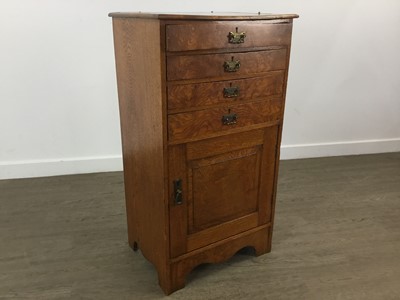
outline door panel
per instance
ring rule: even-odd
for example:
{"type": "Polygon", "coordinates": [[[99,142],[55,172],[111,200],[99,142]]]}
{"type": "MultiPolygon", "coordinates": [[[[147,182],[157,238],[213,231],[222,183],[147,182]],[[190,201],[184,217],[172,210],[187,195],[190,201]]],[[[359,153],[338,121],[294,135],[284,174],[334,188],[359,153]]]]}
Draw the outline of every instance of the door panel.
{"type": "Polygon", "coordinates": [[[259,175],[260,166],[261,146],[226,153],[221,155],[190,162],[189,167],[189,184],[192,188],[192,194],[189,200],[192,204],[192,208],[189,212],[189,233],[193,233],[201,230],[251,213],[257,211],[259,175]]]}
{"type": "Polygon", "coordinates": [[[169,147],[170,240],[171,257],[176,257],[185,253],[269,222],[271,217],[271,204],[274,186],[273,181],[275,170],[275,159],[279,126],[273,126],[262,129],[184,144],[174,145],[169,147]],[[175,197],[174,180],[182,179],[182,204],[176,204],[175,197]]]}

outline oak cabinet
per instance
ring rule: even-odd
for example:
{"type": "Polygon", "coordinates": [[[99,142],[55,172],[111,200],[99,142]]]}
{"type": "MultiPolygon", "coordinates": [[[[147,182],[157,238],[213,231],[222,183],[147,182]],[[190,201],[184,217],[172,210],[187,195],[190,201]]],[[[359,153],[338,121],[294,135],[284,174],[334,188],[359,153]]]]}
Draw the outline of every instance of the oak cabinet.
{"type": "Polygon", "coordinates": [[[157,269],[161,288],[168,294],[184,286],[186,275],[196,266],[202,263],[216,263],[227,259],[244,247],[253,247],[257,256],[270,251],[272,234],[280,147],[293,18],[298,15],[247,14],[223,15],[209,14],[181,15],[131,13],[112,13],[122,137],[125,187],[129,242],[135,250],[140,249],[142,253],[157,269]]]}

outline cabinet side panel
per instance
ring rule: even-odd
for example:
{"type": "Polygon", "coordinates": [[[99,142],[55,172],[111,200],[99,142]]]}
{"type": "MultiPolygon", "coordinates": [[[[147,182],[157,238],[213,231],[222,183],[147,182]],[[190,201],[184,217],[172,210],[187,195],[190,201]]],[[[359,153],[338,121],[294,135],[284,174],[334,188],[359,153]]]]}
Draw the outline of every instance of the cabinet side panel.
{"type": "Polygon", "coordinates": [[[289,33],[290,41],[289,45],[287,46],[286,63],[285,77],[284,81],[283,90],[283,98],[282,119],[281,124],[279,125],[277,145],[276,152],[275,171],[274,182],[272,202],[271,211],[271,225],[269,237],[269,247],[268,251],[271,251],[272,240],[275,215],[276,198],[277,190],[277,184],[279,172],[280,152],[281,143],[282,137],[282,131],[283,127],[284,115],[286,100],[286,95],[288,78],[291,46],[292,33],[293,25],[293,20],[290,20],[290,29],[289,33]]]}
{"type": "Polygon", "coordinates": [[[113,23],[118,89],[123,149],[124,172],[129,242],[131,246],[137,241],[144,256],[158,267],[165,260],[167,255],[166,208],[164,201],[164,168],[162,82],[162,73],[160,45],[160,25],[158,20],[144,19],[114,18],[113,23]]]}

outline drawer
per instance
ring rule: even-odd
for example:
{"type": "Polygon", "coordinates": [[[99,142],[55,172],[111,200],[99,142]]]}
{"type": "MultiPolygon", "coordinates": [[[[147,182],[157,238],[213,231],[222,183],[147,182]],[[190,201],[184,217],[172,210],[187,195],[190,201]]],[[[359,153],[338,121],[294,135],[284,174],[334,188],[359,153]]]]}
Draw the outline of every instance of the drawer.
{"type": "Polygon", "coordinates": [[[284,80],[284,71],[276,71],[260,77],[254,77],[246,79],[211,82],[198,83],[196,84],[170,84],[168,87],[167,97],[169,110],[206,106],[210,105],[234,103],[236,101],[242,101],[265,98],[269,96],[282,95],[284,80]]]}
{"type": "Polygon", "coordinates": [[[199,22],[188,24],[170,25],[166,26],[166,45],[167,51],[179,51],[202,50],[228,48],[239,48],[260,47],[282,45],[289,45],[291,37],[291,23],[273,23],[270,21],[227,21],[223,22],[199,22]],[[241,40],[240,33],[245,33],[245,37],[241,40]]]}
{"type": "Polygon", "coordinates": [[[222,108],[216,108],[168,115],[168,136],[170,141],[178,141],[187,139],[194,140],[205,137],[214,136],[229,130],[242,128],[249,126],[276,121],[281,118],[283,104],[281,99],[269,99],[271,100],[253,102],[222,108]],[[224,124],[222,120],[229,115],[236,115],[236,124],[224,124]]]}
{"type": "Polygon", "coordinates": [[[185,55],[169,56],[167,59],[167,79],[171,81],[176,80],[195,79],[219,77],[236,77],[276,70],[281,70],[285,69],[286,65],[287,54],[286,49],[279,49],[277,50],[272,50],[252,52],[245,52],[218,54],[192,55],[185,55]]]}

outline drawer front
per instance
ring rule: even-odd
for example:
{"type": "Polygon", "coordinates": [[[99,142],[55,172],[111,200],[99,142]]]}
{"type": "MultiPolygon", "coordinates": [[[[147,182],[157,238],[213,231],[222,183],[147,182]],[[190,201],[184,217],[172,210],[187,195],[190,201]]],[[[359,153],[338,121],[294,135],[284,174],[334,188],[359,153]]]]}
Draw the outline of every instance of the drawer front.
{"type": "Polygon", "coordinates": [[[274,23],[262,21],[226,21],[224,22],[198,22],[191,24],[168,25],[166,28],[166,37],[167,51],[179,51],[202,50],[226,48],[239,48],[260,47],[282,45],[289,45],[291,36],[291,23],[274,23]],[[241,35],[243,32],[245,36],[241,35]]]}
{"type": "Polygon", "coordinates": [[[215,136],[222,132],[253,125],[276,121],[281,118],[282,106],[282,99],[271,99],[267,101],[260,101],[237,105],[225,108],[206,109],[197,111],[168,115],[168,135],[170,141],[202,138],[210,136],[215,136]],[[234,114],[236,118],[233,118],[234,114]]]}
{"type": "Polygon", "coordinates": [[[232,77],[259,73],[276,70],[283,70],[286,66],[286,49],[280,49],[276,50],[270,50],[266,51],[229,53],[221,54],[191,55],[185,55],[169,56],[167,59],[167,79],[172,81],[174,80],[197,79],[219,77],[232,77]]]}
{"type": "Polygon", "coordinates": [[[261,77],[255,77],[247,79],[200,83],[194,84],[170,84],[168,87],[168,110],[206,106],[210,105],[234,103],[236,101],[243,101],[255,99],[259,99],[275,95],[282,95],[284,79],[284,71],[275,71],[261,77]]]}

